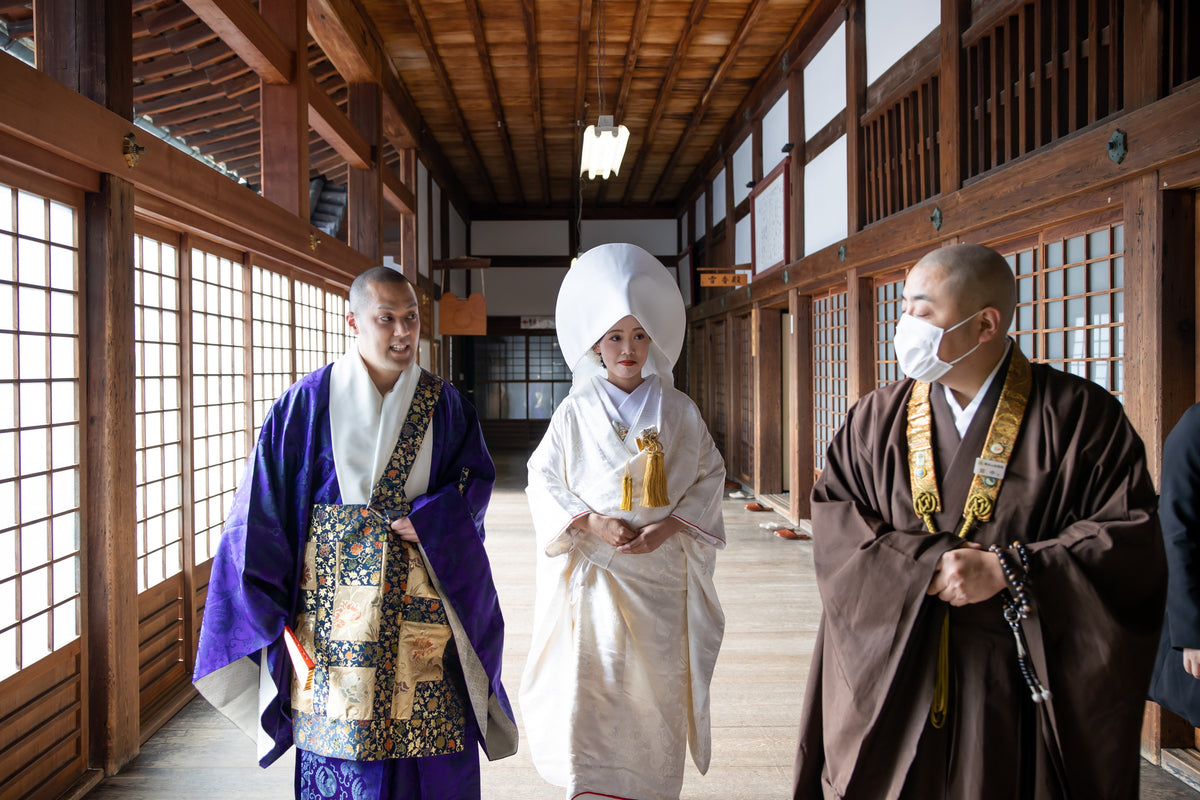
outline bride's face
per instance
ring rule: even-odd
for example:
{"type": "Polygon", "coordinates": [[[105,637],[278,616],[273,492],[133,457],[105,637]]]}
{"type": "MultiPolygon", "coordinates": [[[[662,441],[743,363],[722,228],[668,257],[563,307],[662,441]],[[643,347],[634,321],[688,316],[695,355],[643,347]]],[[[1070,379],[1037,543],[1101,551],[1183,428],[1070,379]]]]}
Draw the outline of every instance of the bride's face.
{"type": "Polygon", "coordinates": [[[628,315],[615,323],[593,347],[594,352],[599,354],[607,371],[609,380],[618,386],[633,381],[640,384],[642,369],[648,357],[650,337],[634,316],[628,315]]]}

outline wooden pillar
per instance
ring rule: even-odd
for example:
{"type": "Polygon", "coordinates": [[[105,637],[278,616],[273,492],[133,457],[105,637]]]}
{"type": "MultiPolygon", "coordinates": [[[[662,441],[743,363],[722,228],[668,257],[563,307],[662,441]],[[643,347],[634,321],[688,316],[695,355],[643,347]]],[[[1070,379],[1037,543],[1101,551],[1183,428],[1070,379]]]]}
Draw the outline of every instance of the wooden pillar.
{"type": "Polygon", "coordinates": [[[862,229],[865,219],[863,203],[864,169],[859,134],[859,121],[865,109],[866,99],[866,42],[863,0],[851,0],[846,23],[846,98],[845,121],[847,141],[847,230],[851,235],[862,229]]]}
{"type": "Polygon", "coordinates": [[[132,121],[132,0],[39,0],[34,3],[35,62],[38,69],[68,87],[132,121]]]}
{"type": "Polygon", "coordinates": [[[804,102],[803,69],[793,66],[788,73],[788,119],[789,141],[793,145],[788,157],[790,170],[788,216],[786,223],[790,226],[789,251],[786,255],[787,263],[798,261],[804,254],[804,172],[806,145],[804,126],[804,102]]]}
{"type": "MultiPolygon", "coordinates": [[[[133,187],[124,177],[103,174],[98,192],[85,195],[83,277],[86,389],[82,553],[83,624],[87,681],[88,759],[111,776],[138,753],[140,728],[134,452],[133,236],[133,187]]],[[[47,0],[34,4],[37,65],[43,72],[120,116],[132,120],[132,9],[130,0],[47,0]]]]}
{"type": "Polygon", "coordinates": [[[753,358],[749,368],[753,370],[755,408],[753,427],[755,463],[753,467],[754,491],[755,495],[780,493],[783,489],[782,480],[782,417],[781,310],[776,308],[762,308],[756,306],[752,314],[753,358]]]}
{"type": "Polygon", "coordinates": [[[260,83],[261,118],[260,135],[260,150],[263,196],[300,218],[308,220],[310,216],[308,185],[309,177],[308,115],[306,50],[307,44],[306,0],[260,0],[259,9],[263,18],[292,54],[296,61],[291,84],[260,83]]]}
{"type": "Polygon", "coordinates": [[[1163,35],[1164,25],[1165,4],[1156,0],[1125,0],[1124,7],[1124,110],[1129,111],[1153,103],[1165,94],[1163,35]]]}
{"type": "Polygon", "coordinates": [[[874,303],[871,279],[860,277],[856,268],[847,275],[847,304],[848,318],[847,322],[848,382],[848,402],[852,404],[875,388],[874,303]]]}
{"type": "Polygon", "coordinates": [[[86,195],[85,214],[87,409],[85,470],[87,491],[84,544],[90,711],[90,759],[108,775],[115,774],[138,753],[140,740],[139,672],[134,451],[134,381],[135,367],[133,333],[133,187],[127,180],[104,174],[99,193],[86,195]]]}
{"type": "Polygon", "coordinates": [[[962,149],[963,116],[962,101],[962,60],[961,33],[964,21],[970,18],[969,0],[941,0],[941,23],[940,27],[941,57],[939,80],[939,130],[937,143],[940,166],[940,194],[946,196],[961,188],[963,176],[962,149]]]}
{"type": "Polygon", "coordinates": [[[792,518],[805,519],[811,516],[811,492],[813,484],[814,462],[813,442],[814,436],[813,391],[812,301],[810,296],[801,294],[793,288],[789,293],[789,311],[793,320],[791,349],[793,390],[790,395],[792,425],[788,437],[791,454],[791,483],[790,490],[792,518]]]}
{"type": "Polygon", "coordinates": [[[1125,405],[1129,418],[1146,444],[1147,461],[1152,475],[1158,482],[1163,443],[1170,429],[1195,398],[1195,266],[1194,199],[1186,192],[1162,192],[1157,171],[1130,180],[1125,187],[1125,273],[1127,330],[1140,332],[1137,337],[1126,337],[1129,348],[1125,354],[1125,405]]]}
{"type": "Polygon", "coordinates": [[[380,155],[382,148],[382,94],[378,83],[350,83],[348,109],[351,123],[366,141],[371,150],[371,165],[365,169],[351,169],[348,184],[348,219],[349,245],[379,263],[382,259],[382,207],[383,203],[382,170],[380,155]]]}
{"type": "MultiPolygon", "coordinates": [[[[418,188],[418,177],[416,150],[409,148],[401,151],[402,179],[405,184],[414,188],[414,194],[418,199],[417,213],[402,215],[401,268],[403,274],[415,283],[417,278],[418,242],[418,225],[420,213],[426,210],[428,204],[421,204],[420,199],[429,197],[428,185],[418,188]]],[[[443,219],[443,226],[447,226],[447,220],[443,219]]]]}

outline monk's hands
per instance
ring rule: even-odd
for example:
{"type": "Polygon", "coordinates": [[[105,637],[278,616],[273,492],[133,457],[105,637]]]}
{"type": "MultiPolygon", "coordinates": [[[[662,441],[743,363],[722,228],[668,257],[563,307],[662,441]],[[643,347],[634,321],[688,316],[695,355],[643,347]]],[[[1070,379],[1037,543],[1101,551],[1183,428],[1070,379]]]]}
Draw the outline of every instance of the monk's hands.
{"type": "Polygon", "coordinates": [[[619,548],[627,544],[636,538],[639,534],[626,521],[617,517],[612,517],[591,512],[577,520],[572,524],[590,533],[611,546],[619,548]]]}
{"type": "Polygon", "coordinates": [[[1007,585],[999,560],[993,553],[986,551],[977,543],[967,542],[961,547],[943,553],[938,562],[934,576],[927,590],[927,595],[933,595],[955,607],[981,602],[992,597],[1007,585]]]}
{"type": "Polygon", "coordinates": [[[617,548],[619,552],[630,554],[646,554],[654,551],[673,535],[683,529],[684,524],[673,517],[668,517],[662,520],[644,526],[633,540],[622,546],[617,548]]]}
{"type": "Polygon", "coordinates": [[[391,530],[397,533],[402,541],[414,543],[418,543],[419,539],[416,530],[408,517],[403,517],[393,521],[390,525],[391,530]]]}
{"type": "Polygon", "coordinates": [[[1200,650],[1197,649],[1183,648],[1183,661],[1184,669],[1194,678],[1200,679],[1200,650]]]}

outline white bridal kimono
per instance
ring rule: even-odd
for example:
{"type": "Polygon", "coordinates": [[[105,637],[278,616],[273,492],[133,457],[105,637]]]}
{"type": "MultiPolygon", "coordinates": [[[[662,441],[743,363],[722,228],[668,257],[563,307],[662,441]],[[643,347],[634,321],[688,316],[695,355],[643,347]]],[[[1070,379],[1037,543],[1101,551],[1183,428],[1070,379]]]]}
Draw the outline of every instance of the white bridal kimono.
{"type": "Polygon", "coordinates": [[[537,597],[531,651],[522,682],[520,701],[534,763],[545,780],[567,788],[567,798],[591,794],[636,800],[677,800],[682,784],[686,744],[701,774],[707,770],[711,753],[709,687],[725,623],[712,580],[716,550],[725,547],[721,509],[725,468],[696,406],[688,397],[651,374],[622,410],[613,403],[611,386],[600,376],[576,387],[555,412],[547,434],[530,459],[528,495],[537,536],[537,597]],[[592,511],[628,520],[635,529],[671,515],[688,525],[650,554],[622,554],[598,538],[571,526],[573,520],[592,511]],[[657,427],[664,452],[670,506],[649,509],[640,504],[646,455],[638,453],[636,438],[646,427],[657,427]],[[627,465],[633,480],[633,511],[620,511],[621,484],[627,465]],[[613,424],[624,410],[629,431],[623,442],[613,424]]]}

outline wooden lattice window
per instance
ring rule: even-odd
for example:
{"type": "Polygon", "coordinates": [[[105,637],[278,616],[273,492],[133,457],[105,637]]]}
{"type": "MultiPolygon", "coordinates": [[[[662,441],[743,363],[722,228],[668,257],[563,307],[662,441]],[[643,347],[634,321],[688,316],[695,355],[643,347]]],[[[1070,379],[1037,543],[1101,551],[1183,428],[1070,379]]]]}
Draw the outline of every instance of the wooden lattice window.
{"type": "Polygon", "coordinates": [[[859,137],[864,185],[863,215],[867,223],[874,222],[930,198],[940,192],[940,167],[938,146],[939,124],[938,77],[933,75],[923,80],[907,93],[864,118],[859,131],[859,137]]]}
{"type": "Polygon", "coordinates": [[[904,375],[900,369],[896,358],[893,340],[896,326],[902,313],[902,297],[904,274],[892,274],[874,279],[874,304],[875,308],[874,323],[875,384],[877,388],[902,379],[904,375]]]}
{"type": "Polygon", "coordinates": [[[1123,108],[1123,0],[1032,0],[997,21],[973,26],[964,36],[965,127],[963,137],[967,177],[973,177],[1012,160],[1119,111],[1123,108]]]}
{"type": "Polygon", "coordinates": [[[138,584],[139,594],[183,570],[183,420],[180,285],[177,247],[172,244],[141,235],[135,237],[134,335],[135,339],[135,433],[138,584]]]}
{"type": "Polygon", "coordinates": [[[848,357],[847,290],[841,288],[813,298],[812,322],[813,330],[813,403],[814,427],[814,468],[818,474],[824,467],[826,450],[834,435],[843,422],[849,406],[848,357]]]}
{"type": "Polygon", "coordinates": [[[76,209],[61,202],[0,184],[0,681],[77,639],[80,632],[80,458],[80,409],[81,401],[78,290],[79,235],[76,209]]]}
{"type": "Polygon", "coordinates": [[[1171,91],[1200,76],[1200,10],[1194,0],[1168,0],[1160,5],[1164,14],[1163,36],[1164,42],[1162,50],[1166,84],[1171,91]]]}
{"type": "Polygon", "coordinates": [[[215,553],[225,513],[228,509],[248,451],[245,332],[246,305],[243,264],[227,256],[195,248],[191,252],[192,352],[192,392],[194,556],[196,564],[206,561],[215,553]]]}
{"type": "MultiPolygon", "coordinates": [[[[346,350],[349,338],[345,317],[348,310],[348,302],[346,297],[327,290],[324,292],[325,328],[325,348],[327,361],[333,361],[340,357],[346,350]]],[[[433,320],[423,321],[423,325],[433,325],[433,320]]]]}
{"type": "Polygon", "coordinates": [[[294,286],[295,342],[297,375],[305,375],[328,363],[326,338],[324,333],[326,325],[325,292],[317,286],[296,280],[294,286]]]}
{"type": "Polygon", "coordinates": [[[1038,245],[1005,254],[1017,279],[1018,303],[1012,334],[1023,351],[1032,359],[1094,381],[1122,400],[1124,393],[1124,290],[1123,225],[1119,223],[1091,225],[1084,231],[1044,235],[1038,245]]]}
{"type": "Polygon", "coordinates": [[[256,439],[263,419],[276,398],[293,382],[294,374],[292,366],[291,280],[283,275],[256,266],[252,269],[251,316],[253,418],[256,439]]]}

